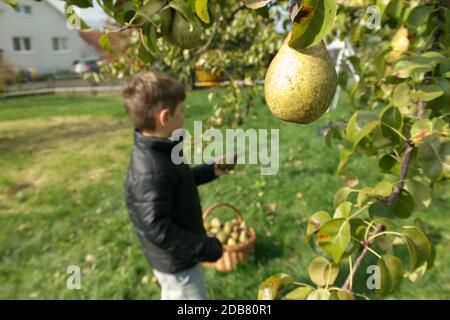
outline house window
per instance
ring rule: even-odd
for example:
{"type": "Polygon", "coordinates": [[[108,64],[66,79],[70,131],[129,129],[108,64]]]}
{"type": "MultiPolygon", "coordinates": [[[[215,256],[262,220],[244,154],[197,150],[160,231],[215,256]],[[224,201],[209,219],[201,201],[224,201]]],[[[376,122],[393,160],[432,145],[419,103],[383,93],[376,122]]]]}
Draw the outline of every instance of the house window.
{"type": "Polygon", "coordinates": [[[23,11],[26,15],[27,14],[31,15],[32,11],[32,7],[28,5],[24,5],[23,7],[23,11]]]}
{"type": "Polygon", "coordinates": [[[60,37],[53,37],[52,40],[52,46],[54,51],[61,52],[65,52],[69,51],[68,44],[68,38],[60,37]]]}
{"type": "Polygon", "coordinates": [[[29,5],[21,5],[17,4],[16,7],[15,11],[20,14],[27,15],[31,15],[32,13],[32,7],[29,5]]]}
{"type": "Polygon", "coordinates": [[[13,37],[13,47],[14,51],[19,52],[29,52],[32,50],[31,45],[31,38],[29,37],[13,37]]]}

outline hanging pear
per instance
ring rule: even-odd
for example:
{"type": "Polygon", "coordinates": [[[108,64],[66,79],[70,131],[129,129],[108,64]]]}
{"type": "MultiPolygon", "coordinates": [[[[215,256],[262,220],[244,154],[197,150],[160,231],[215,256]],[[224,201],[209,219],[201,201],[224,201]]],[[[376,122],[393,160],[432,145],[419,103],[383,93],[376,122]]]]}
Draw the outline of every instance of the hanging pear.
{"type": "Polygon", "coordinates": [[[190,24],[180,13],[176,12],[173,18],[171,29],[168,35],[168,39],[174,44],[179,47],[183,49],[190,49],[194,48],[198,46],[202,43],[201,37],[202,33],[202,28],[201,24],[198,19],[195,19],[193,24],[190,24]]]}
{"type": "Polygon", "coordinates": [[[328,108],[334,97],[337,86],[337,77],[334,65],[329,55],[325,45],[322,41],[316,45],[305,49],[296,49],[289,47],[288,42],[290,33],[271,63],[268,69],[265,80],[265,95],[267,103],[272,113],[283,121],[305,124],[311,123],[321,117],[328,108]]]}

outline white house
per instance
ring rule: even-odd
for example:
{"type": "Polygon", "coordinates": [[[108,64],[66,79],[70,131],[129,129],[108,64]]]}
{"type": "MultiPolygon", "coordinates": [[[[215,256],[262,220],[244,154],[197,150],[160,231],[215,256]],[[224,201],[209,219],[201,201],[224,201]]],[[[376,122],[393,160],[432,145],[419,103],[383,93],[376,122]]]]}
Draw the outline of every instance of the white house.
{"type": "Polygon", "coordinates": [[[38,2],[31,0],[19,0],[16,10],[0,1],[0,48],[2,52],[3,59],[14,67],[16,71],[33,68],[41,74],[71,70],[74,61],[81,61],[95,59],[100,56],[98,51],[81,37],[77,30],[70,29],[67,25],[63,10],[64,2],[57,3],[53,0],[46,0],[38,2]]]}

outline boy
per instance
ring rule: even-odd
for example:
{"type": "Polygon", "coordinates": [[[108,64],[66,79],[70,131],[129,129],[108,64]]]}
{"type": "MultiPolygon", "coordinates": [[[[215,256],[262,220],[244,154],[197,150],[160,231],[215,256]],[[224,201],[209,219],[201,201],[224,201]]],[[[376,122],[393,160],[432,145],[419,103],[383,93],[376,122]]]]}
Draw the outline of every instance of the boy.
{"type": "Polygon", "coordinates": [[[197,166],[192,169],[186,164],[175,165],[171,158],[171,150],[178,142],[169,139],[173,131],[183,127],[184,118],[183,113],[184,89],[178,82],[163,74],[152,72],[143,72],[134,77],[123,92],[125,108],[134,127],[134,142],[127,176],[125,193],[127,208],[140,240],[146,257],[161,287],[161,299],[206,299],[206,293],[201,262],[205,261],[214,262],[222,256],[222,246],[217,238],[208,237],[203,226],[201,206],[197,186],[211,181],[217,177],[227,173],[230,168],[216,163],[197,166]]]}

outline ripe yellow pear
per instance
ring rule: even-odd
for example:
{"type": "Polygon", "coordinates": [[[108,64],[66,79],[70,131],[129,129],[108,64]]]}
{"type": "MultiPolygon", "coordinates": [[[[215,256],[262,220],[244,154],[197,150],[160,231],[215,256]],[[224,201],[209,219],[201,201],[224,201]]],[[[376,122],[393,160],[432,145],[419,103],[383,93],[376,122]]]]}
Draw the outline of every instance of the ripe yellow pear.
{"type": "Polygon", "coordinates": [[[333,99],[337,86],[337,77],[334,64],[331,59],[323,42],[309,48],[296,50],[288,46],[289,35],[272,61],[268,69],[265,80],[265,95],[267,103],[272,113],[277,117],[285,121],[306,124],[313,122],[322,116],[329,106],[333,99]]]}

